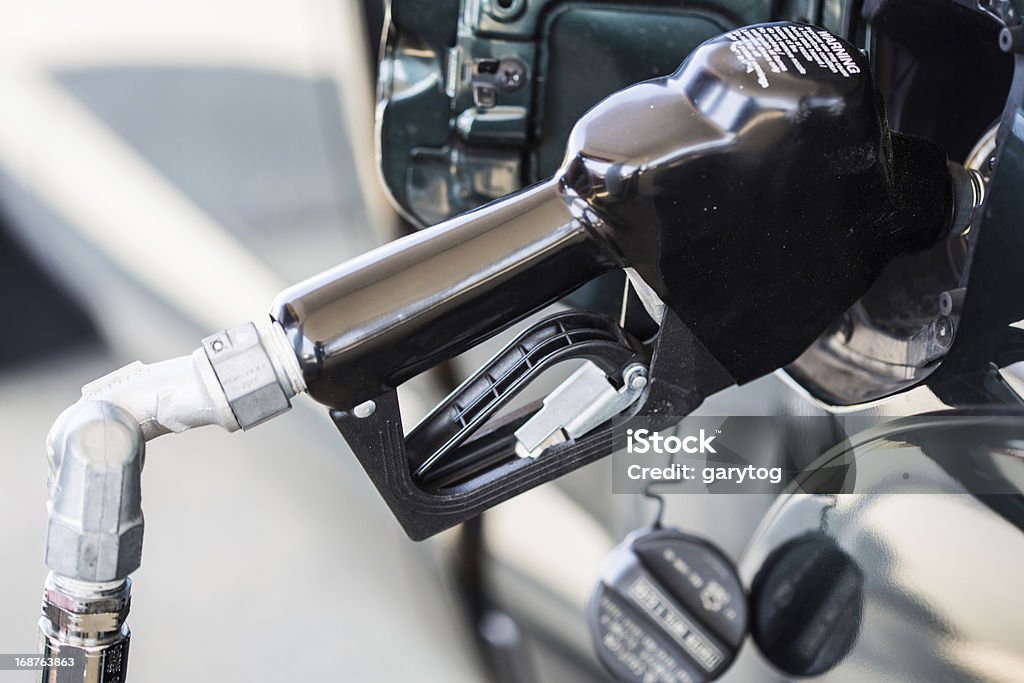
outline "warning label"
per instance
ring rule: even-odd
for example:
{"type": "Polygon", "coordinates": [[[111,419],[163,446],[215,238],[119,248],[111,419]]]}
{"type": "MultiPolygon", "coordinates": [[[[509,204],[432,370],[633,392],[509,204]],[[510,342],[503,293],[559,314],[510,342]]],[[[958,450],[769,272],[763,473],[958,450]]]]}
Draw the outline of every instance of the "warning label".
{"type": "Polygon", "coordinates": [[[648,629],[632,619],[617,605],[606,596],[601,596],[600,601],[600,614],[599,619],[602,645],[608,653],[633,674],[635,680],[645,683],[695,683],[695,679],[687,668],[678,658],[664,648],[648,633],[648,629]]]}
{"type": "Polygon", "coordinates": [[[809,70],[824,69],[845,78],[861,72],[860,67],[841,40],[829,31],[809,26],[789,25],[778,25],[739,29],[728,34],[729,39],[733,41],[731,48],[748,72],[755,74],[758,85],[766,89],[770,87],[772,74],[796,72],[804,76],[809,70]]]}

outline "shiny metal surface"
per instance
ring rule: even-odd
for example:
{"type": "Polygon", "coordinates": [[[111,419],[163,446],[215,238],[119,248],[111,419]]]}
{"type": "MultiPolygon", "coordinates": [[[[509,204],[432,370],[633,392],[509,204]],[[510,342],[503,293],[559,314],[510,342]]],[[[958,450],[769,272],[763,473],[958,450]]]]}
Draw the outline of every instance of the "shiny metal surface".
{"type": "Polygon", "coordinates": [[[98,401],[83,401],[63,414],[52,445],[45,561],[52,571],[75,580],[99,582],[123,579],[140,566],[144,526],[141,504],[141,475],[144,459],[144,439],[140,427],[131,414],[114,404],[98,401]]]}
{"type": "Polygon", "coordinates": [[[204,339],[202,345],[233,414],[242,429],[248,429],[289,410],[291,406],[291,398],[300,391],[292,377],[301,385],[301,376],[296,366],[294,373],[288,370],[297,365],[291,352],[274,353],[279,347],[270,341],[283,333],[277,325],[271,324],[261,333],[252,322],[242,326],[221,331],[204,339]]]}
{"type": "Polygon", "coordinates": [[[261,330],[251,323],[210,336],[192,355],[148,366],[136,362],[85,386],[82,399],[64,411],[53,424],[48,437],[49,493],[45,562],[51,571],[46,583],[43,614],[39,623],[41,652],[45,658],[76,661],[72,666],[55,665],[42,670],[43,683],[122,683],[127,669],[129,632],[125,622],[131,597],[128,576],[140,567],[145,524],[141,507],[141,480],[146,439],[199,426],[218,423],[232,430],[251,427],[290,409],[290,398],[303,388],[294,355],[275,324],[261,330]]]}
{"type": "Polygon", "coordinates": [[[424,370],[471,347],[613,266],[612,260],[599,248],[578,215],[581,210],[555,181],[547,181],[514,196],[384,246],[286,290],[275,301],[272,315],[284,328],[296,350],[311,397],[333,407],[348,408],[375,397],[424,370]]]}
{"type": "Polygon", "coordinates": [[[999,125],[995,124],[989,128],[972,149],[964,163],[965,168],[980,170],[987,179],[994,167],[995,157],[997,150],[997,141],[999,133],[999,125]]]}
{"type": "Polygon", "coordinates": [[[41,617],[39,623],[40,650],[42,658],[62,660],[73,658],[74,666],[56,666],[43,668],[38,679],[42,683],[122,683],[126,680],[130,632],[125,622],[131,602],[131,581],[127,579],[112,582],[98,583],[78,581],[52,573],[47,578],[41,617]]]}
{"type": "Polygon", "coordinates": [[[588,361],[575,372],[545,398],[541,409],[515,431],[517,454],[521,457],[537,457],[549,446],[585,435],[621,412],[640,399],[648,382],[646,366],[636,363],[627,366],[622,372],[622,386],[618,389],[611,383],[605,373],[592,362],[588,361]]]}

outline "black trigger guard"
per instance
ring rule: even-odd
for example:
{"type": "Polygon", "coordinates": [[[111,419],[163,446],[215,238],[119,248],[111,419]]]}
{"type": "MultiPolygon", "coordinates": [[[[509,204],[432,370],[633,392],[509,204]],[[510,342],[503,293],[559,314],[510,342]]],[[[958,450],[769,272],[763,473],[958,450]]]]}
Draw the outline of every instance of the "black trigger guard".
{"type": "MultiPolygon", "coordinates": [[[[538,458],[518,458],[511,449],[513,430],[533,413],[529,408],[487,425],[486,433],[469,433],[458,437],[463,449],[451,448],[447,456],[458,458],[461,451],[499,455],[490,459],[493,466],[449,486],[426,486],[415,478],[400,413],[397,392],[392,390],[374,399],[374,412],[361,418],[352,411],[331,411],[331,417],[379,492],[410,538],[419,541],[474,517],[488,509],[542,483],[548,482],[610,454],[613,449],[613,430],[609,423],[577,439],[547,448],[538,458]]],[[[710,393],[732,382],[674,314],[668,312],[656,339],[648,377],[650,381],[638,413],[666,420],[689,413],[710,393]]],[[[627,338],[609,318],[590,312],[573,311],[546,318],[519,337],[518,341],[554,321],[599,332],[583,347],[565,346],[588,351],[604,370],[612,374],[618,361],[627,364],[636,353],[627,341],[628,355],[615,356],[606,349],[595,353],[600,344],[618,344],[627,338]],[[616,334],[609,338],[609,324],[616,334]]],[[[435,417],[452,408],[450,400],[459,393],[458,389],[430,414],[435,417]]],[[[542,354],[553,358],[544,367],[575,356],[567,352],[542,354]]],[[[451,437],[450,431],[434,425],[417,439],[432,431],[451,437]]],[[[512,342],[487,365],[501,359],[516,342],[512,342]]],[[[410,434],[420,459],[428,446],[417,444],[410,434]]],[[[462,384],[462,388],[482,379],[480,372],[462,384]]]]}
{"type": "Polygon", "coordinates": [[[558,363],[573,359],[591,360],[615,382],[621,383],[621,374],[624,367],[637,358],[637,351],[618,325],[607,316],[585,311],[570,311],[553,315],[538,322],[519,335],[455,390],[413,429],[406,439],[406,455],[413,469],[413,479],[422,480],[431,467],[441,462],[475,433],[504,406],[546,370],[558,363]]]}

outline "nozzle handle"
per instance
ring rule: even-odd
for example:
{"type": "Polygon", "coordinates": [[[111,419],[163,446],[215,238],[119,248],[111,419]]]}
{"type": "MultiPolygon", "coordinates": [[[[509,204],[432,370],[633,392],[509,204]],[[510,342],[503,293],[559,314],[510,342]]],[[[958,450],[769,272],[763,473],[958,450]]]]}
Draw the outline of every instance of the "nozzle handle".
{"type": "Polygon", "coordinates": [[[421,372],[472,347],[617,265],[590,231],[581,216],[586,204],[566,193],[557,181],[551,180],[386,245],[283,291],[274,304],[271,315],[282,325],[296,352],[311,397],[335,409],[347,409],[380,395],[421,372]]]}

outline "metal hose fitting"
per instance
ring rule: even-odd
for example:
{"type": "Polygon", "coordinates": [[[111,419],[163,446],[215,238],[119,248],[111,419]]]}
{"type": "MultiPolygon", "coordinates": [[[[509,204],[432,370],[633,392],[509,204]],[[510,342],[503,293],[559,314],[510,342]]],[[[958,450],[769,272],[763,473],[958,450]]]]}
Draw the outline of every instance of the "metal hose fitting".
{"type": "Polygon", "coordinates": [[[975,215],[984,202],[986,191],[985,177],[978,170],[965,167],[955,162],[948,162],[948,166],[953,183],[953,200],[951,227],[951,235],[965,235],[980,216],[975,215]]]}
{"type": "Polygon", "coordinates": [[[42,613],[39,623],[40,649],[44,661],[74,661],[73,666],[48,666],[43,668],[39,680],[43,683],[123,683],[126,679],[130,633],[126,620],[130,605],[131,579],[99,583],[78,581],[50,572],[45,583],[42,613]]]}
{"type": "Polygon", "coordinates": [[[44,683],[124,683],[130,635],[126,622],[130,601],[130,574],[141,565],[144,523],[141,505],[141,478],[146,440],[207,425],[218,425],[227,430],[247,429],[290,409],[290,399],[305,389],[301,370],[281,327],[272,322],[259,326],[251,323],[210,336],[191,355],[148,365],[135,362],[82,387],[82,399],[64,411],[51,428],[47,442],[50,493],[45,559],[49,569],[39,627],[44,683]]]}

